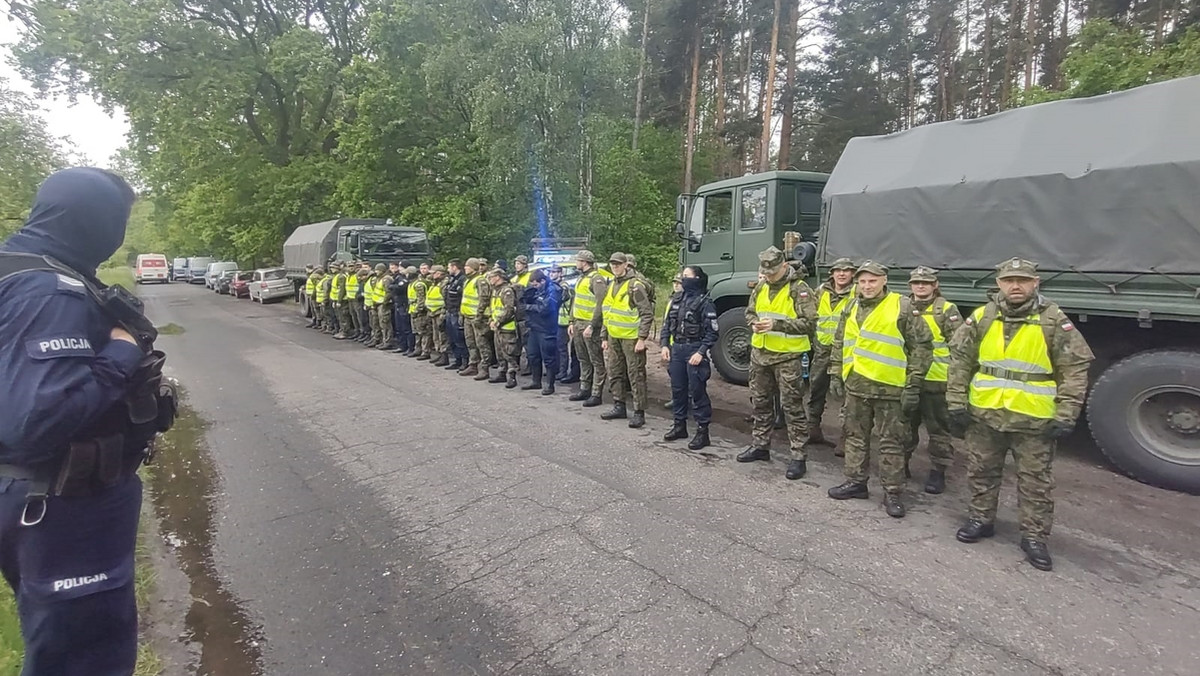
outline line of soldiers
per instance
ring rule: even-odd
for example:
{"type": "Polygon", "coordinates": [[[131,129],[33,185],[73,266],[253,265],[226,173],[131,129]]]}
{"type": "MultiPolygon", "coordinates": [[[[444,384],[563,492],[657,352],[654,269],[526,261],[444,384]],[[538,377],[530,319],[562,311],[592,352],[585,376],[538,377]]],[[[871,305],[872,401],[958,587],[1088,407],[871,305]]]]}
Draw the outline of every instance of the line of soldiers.
{"type": "Polygon", "coordinates": [[[945,473],[955,457],[951,436],[965,440],[970,501],[967,519],[955,536],[968,544],[992,536],[1005,458],[1011,450],[1016,464],[1022,549],[1034,567],[1049,571],[1053,564],[1047,545],[1053,519],[1052,464],[1056,442],[1073,432],[1088,385],[1088,367],[1095,357],[1075,326],[1057,305],[1038,294],[1037,264],[1014,257],[996,267],[997,290],[990,294],[988,303],[964,319],[955,305],[941,296],[936,270],[921,265],[910,273],[908,296],[888,289],[888,267],[873,261],[835,260],[829,278],[814,292],[774,246],[759,255],[760,279],[745,313],[752,333],[750,384],[753,411],[753,443],[736,458],[740,463],[769,459],[777,399],[784,414],[792,455],[785,474],[791,481],[805,476],[808,449],[826,442],[819,428],[829,394],[842,399],[842,432],[845,481],[827,491],[836,500],[868,498],[869,450],[876,447],[886,513],[898,519],[906,515],[903,493],[920,426],[926,426],[931,467],[923,489],[933,495],[945,491],[945,473]]]}

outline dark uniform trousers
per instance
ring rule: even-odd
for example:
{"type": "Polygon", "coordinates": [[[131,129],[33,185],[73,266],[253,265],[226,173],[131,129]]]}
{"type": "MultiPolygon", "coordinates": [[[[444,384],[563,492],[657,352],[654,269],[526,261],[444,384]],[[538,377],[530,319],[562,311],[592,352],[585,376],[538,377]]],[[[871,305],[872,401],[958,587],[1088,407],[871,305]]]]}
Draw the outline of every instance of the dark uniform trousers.
{"type": "Polygon", "coordinates": [[[449,340],[450,355],[456,363],[468,364],[469,357],[461,315],[458,311],[448,311],[445,318],[445,330],[449,340]]]}
{"type": "Polygon", "coordinates": [[[673,416],[675,421],[686,421],[689,411],[689,403],[696,423],[701,426],[706,426],[710,423],[712,415],[711,401],[707,392],[707,383],[711,375],[711,362],[707,356],[698,366],[689,365],[688,361],[701,347],[701,343],[673,343],[670,348],[669,372],[671,384],[673,416]]]}
{"type": "Polygon", "coordinates": [[[552,383],[556,377],[559,356],[556,330],[546,331],[534,330],[527,326],[526,353],[528,362],[533,380],[545,383],[552,383]]]}
{"type": "Polygon", "coordinates": [[[567,326],[559,326],[557,331],[558,337],[558,370],[557,379],[562,381],[580,378],[581,370],[580,360],[574,350],[567,326]]]}
{"type": "Polygon", "coordinates": [[[399,349],[407,351],[413,349],[415,345],[415,338],[413,330],[412,318],[406,307],[397,307],[394,311],[394,317],[396,341],[399,349]]]}

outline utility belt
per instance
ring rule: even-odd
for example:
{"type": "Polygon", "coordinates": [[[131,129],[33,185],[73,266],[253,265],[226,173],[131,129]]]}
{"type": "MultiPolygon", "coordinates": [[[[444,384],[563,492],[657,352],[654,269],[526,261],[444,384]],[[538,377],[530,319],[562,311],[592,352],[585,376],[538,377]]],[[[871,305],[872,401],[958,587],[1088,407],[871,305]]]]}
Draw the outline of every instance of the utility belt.
{"type": "Polygon", "coordinates": [[[978,372],[983,375],[1008,380],[1023,382],[1050,381],[1054,379],[1053,374],[1036,374],[1023,371],[1017,371],[996,367],[984,366],[980,366],[978,372]]]}

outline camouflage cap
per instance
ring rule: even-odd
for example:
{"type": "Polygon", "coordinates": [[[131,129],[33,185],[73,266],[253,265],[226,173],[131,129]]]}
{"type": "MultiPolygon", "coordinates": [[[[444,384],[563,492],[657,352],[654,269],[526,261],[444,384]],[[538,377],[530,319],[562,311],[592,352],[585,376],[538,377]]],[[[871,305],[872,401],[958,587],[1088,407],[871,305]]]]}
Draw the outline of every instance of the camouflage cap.
{"type": "Polygon", "coordinates": [[[488,267],[488,263],[489,263],[488,259],[483,257],[478,257],[478,266],[485,271],[488,267]]]}
{"type": "Polygon", "coordinates": [[[676,273],[678,274],[675,274],[672,280],[673,283],[681,283],[682,281],[682,274],[680,273],[676,273]]]}
{"type": "Polygon", "coordinates": [[[628,263],[631,267],[637,267],[636,259],[635,255],[630,253],[631,254],[626,254],[626,258],[628,263]]]}
{"type": "Polygon", "coordinates": [[[858,266],[853,261],[853,260],[847,257],[837,258],[831,265],[830,268],[831,271],[844,270],[848,270],[855,271],[858,266]]]}
{"type": "Polygon", "coordinates": [[[377,273],[382,273],[386,271],[387,267],[383,263],[379,263],[375,265],[374,270],[377,273]]]}
{"type": "Polygon", "coordinates": [[[928,266],[919,266],[910,272],[909,283],[917,282],[938,283],[938,271],[928,266]]]}
{"type": "Polygon", "coordinates": [[[440,264],[436,264],[430,267],[430,273],[446,273],[446,268],[440,264]]]}
{"type": "Polygon", "coordinates": [[[315,266],[313,269],[313,273],[320,274],[324,274],[324,268],[321,266],[315,266]]]}
{"type": "Polygon", "coordinates": [[[575,259],[579,261],[587,262],[595,264],[596,260],[594,253],[589,250],[584,249],[576,252],[575,259]]]}
{"type": "Polygon", "coordinates": [[[404,269],[404,273],[407,275],[414,275],[418,273],[418,269],[414,266],[409,266],[404,269]]]}
{"type": "Polygon", "coordinates": [[[468,257],[465,262],[465,267],[479,268],[479,259],[472,257],[468,257]]]}
{"type": "Polygon", "coordinates": [[[519,255],[514,258],[514,263],[528,264],[528,257],[524,255],[519,255]]]}
{"type": "Polygon", "coordinates": [[[1037,270],[1037,264],[1031,261],[1015,257],[996,265],[996,279],[1011,278],[1020,278],[1035,279],[1038,277],[1037,270]]]}
{"type": "Polygon", "coordinates": [[[870,260],[866,260],[857,269],[855,273],[856,277],[864,272],[867,273],[885,277],[888,275],[889,269],[886,265],[870,260]]]}
{"type": "Polygon", "coordinates": [[[305,267],[306,271],[311,272],[314,270],[314,266],[308,263],[305,267]]]}
{"type": "Polygon", "coordinates": [[[507,279],[507,275],[506,271],[498,267],[493,267],[486,273],[489,278],[496,276],[507,279]]]}
{"type": "Polygon", "coordinates": [[[609,263],[622,264],[628,264],[629,260],[626,254],[619,252],[613,252],[609,258],[609,263]]]}
{"type": "Polygon", "coordinates": [[[772,275],[786,265],[787,262],[783,252],[776,247],[771,246],[758,255],[760,273],[767,275],[772,275]]]}

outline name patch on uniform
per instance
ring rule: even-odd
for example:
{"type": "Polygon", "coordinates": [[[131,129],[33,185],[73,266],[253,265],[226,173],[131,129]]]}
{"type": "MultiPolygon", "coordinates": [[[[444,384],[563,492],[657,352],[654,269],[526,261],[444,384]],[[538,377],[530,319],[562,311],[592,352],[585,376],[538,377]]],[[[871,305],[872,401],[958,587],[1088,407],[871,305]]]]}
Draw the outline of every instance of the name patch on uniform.
{"type": "Polygon", "coordinates": [[[26,344],[29,355],[34,359],[44,359],[64,357],[90,357],[95,354],[88,338],[79,337],[53,337],[29,340],[26,344]]]}

